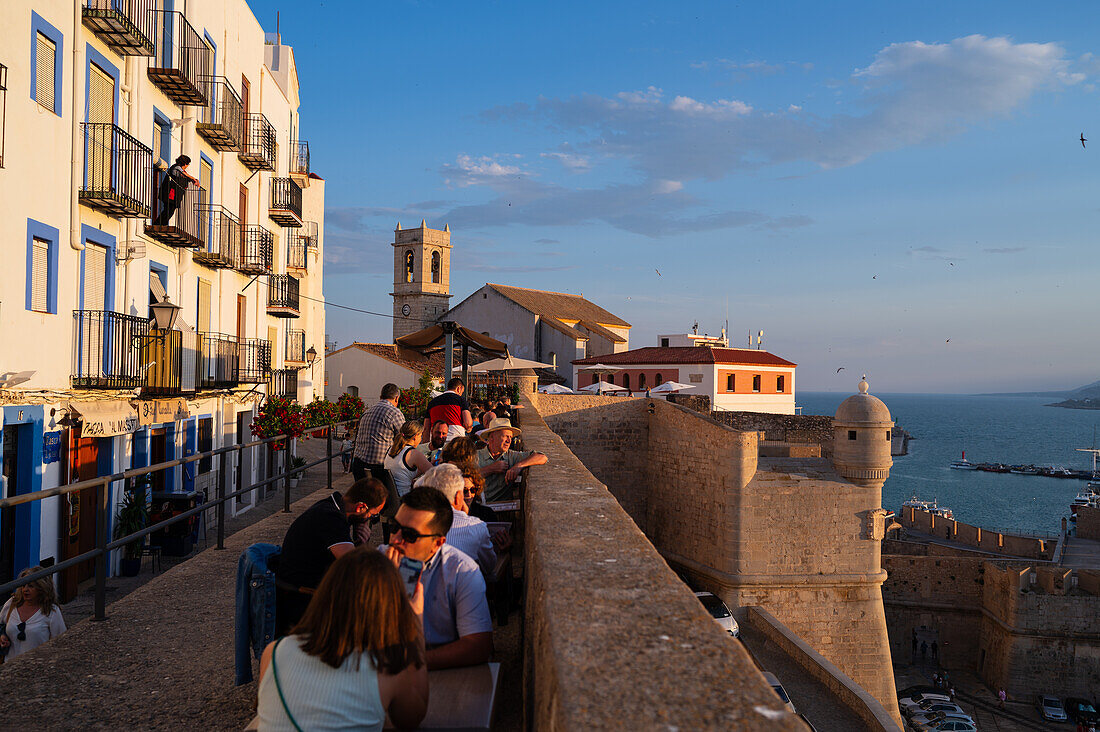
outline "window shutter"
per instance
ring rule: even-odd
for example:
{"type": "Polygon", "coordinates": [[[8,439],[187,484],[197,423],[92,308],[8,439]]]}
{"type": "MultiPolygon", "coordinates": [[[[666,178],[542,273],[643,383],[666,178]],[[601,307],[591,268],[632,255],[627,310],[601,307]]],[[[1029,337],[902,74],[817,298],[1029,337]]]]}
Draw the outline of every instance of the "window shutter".
{"type": "Polygon", "coordinates": [[[198,312],[197,325],[197,330],[202,333],[206,333],[210,332],[211,290],[211,283],[199,278],[198,283],[198,299],[197,308],[198,312]]]}
{"type": "Polygon", "coordinates": [[[154,298],[153,302],[162,302],[167,298],[167,294],[164,285],[156,271],[150,270],[150,289],[151,293],[154,298]]]}
{"type": "Polygon", "coordinates": [[[114,124],[114,102],[115,82],[113,78],[93,63],[89,65],[89,87],[88,122],[114,124]]]}
{"type": "Polygon", "coordinates": [[[47,298],[49,275],[48,257],[49,245],[46,241],[36,238],[32,241],[32,265],[31,304],[32,310],[40,312],[47,312],[48,303],[47,298]]]}
{"type": "Polygon", "coordinates": [[[36,35],[36,83],[35,98],[38,103],[47,108],[53,110],[55,106],[55,77],[56,47],[54,43],[39,31],[36,35]]]}
{"type": "Polygon", "coordinates": [[[110,310],[106,301],[106,248],[96,245],[88,244],[85,249],[85,268],[83,308],[87,310],[110,310]]]}
{"type": "Polygon", "coordinates": [[[208,201],[213,201],[212,192],[212,180],[213,174],[211,165],[207,161],[200,158],[200,184],[207,192],[208,201]]]}

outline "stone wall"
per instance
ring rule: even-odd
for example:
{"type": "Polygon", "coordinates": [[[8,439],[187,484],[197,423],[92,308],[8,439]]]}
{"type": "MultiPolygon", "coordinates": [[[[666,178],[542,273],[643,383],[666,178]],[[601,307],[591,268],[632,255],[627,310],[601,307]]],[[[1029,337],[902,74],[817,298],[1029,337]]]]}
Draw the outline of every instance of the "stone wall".
{"type": "Polygon", "coordinates": [[[544,422],[532,401],[554,418],[570,412],[569,404],[538,395],[531,400],[524,396],[523,430],[526,444],[547,454],[550,463],[530,470],[525,498],[525,630],[524,669],[525,715],[528,729],[565,730],[615,729],[804,730],[802,723],[784,710],[741,644],[731,640],[672,571],[612,495],[544,422]]]}
{"type": "Polygon", "coordinates": [[[830,446],[833,438],[831,417],[818,415],[784,415],[749,412],[713,411],[710,416],[718,422],[738,430],[747,431],[761,431],[765,433],[765,439],[792,442],[816,443],[830,446]]]}
{"type": "Polygon", "coordinates": [[[1095,508],[1087,506],[1078,507],[1077,518],[1076,536],[1086,539],[1096,540],[1100,540],[1100,508],[1095,508]]]}
{"type": "Polygon", "coordinates": [[[903,527],[934,536],[948,539],[993,554],[1037,560],[1051,560],[1057,542],[1043,540],[1035,537],[1017,536],[984,529],[910,507],[902,509],[896,518],[903,527]]]}

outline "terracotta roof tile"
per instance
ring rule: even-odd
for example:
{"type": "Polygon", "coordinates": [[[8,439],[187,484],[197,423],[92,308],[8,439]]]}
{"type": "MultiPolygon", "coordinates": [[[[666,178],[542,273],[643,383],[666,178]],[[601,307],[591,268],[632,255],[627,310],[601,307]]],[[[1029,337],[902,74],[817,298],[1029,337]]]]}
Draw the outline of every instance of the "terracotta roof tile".
{"type": "Polygon", "coordinates": [[[442,377],[444,369],[444,361],[442,352],[425,357],[410,349],[398,348],[395,344],[367,343],[355,342],[351,346],[386,359],[394,363],[417,373],[422,373],[426,368],[433,376],[442,377]]]}
{"type": "Polygon", "coordinates": [[[487,283],[491,287],[505,297],[512,300],[528,310],[545,318],[556,318],[574,321],[584,321],[624,328],[631,328],[630,324],[581,296],[568,294],[487,283]]]}
{"type": "Polygon", "coordinates": [[[623,352],[574,360],[573,364],[582,365],[602,364],[611,365],[673,364],[716,364],[778,366],[792,367],[796,364],[764,350],[726,348],[714,348],[703,346],[688,347],[646,347],[623,352]]]}

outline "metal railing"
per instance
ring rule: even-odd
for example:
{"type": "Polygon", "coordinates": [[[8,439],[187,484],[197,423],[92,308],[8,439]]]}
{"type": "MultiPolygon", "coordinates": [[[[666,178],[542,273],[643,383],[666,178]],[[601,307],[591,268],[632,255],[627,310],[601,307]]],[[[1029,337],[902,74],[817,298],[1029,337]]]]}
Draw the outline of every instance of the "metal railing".
{"type": "Polygon", "coordinates": [[[199,369],[197,379],[199,389],[227,389],[237,386],[239,375],[239,345],[236,337],[215,333],[200,333],[199,369]]]}
{"type": "Polygon", "coordinates": [[[239,151],[243,135],[243,109],[242,100],[225,77],[211,76],[203,79],[207,92],[208,99],[201,118],[196,124],[196,132],[219,151],[239,151]]]}
{"type": "Polygon", "coordinates": [[[272,367],[271,360],[272,343],[265,339],[238,339],[238,351],[239,355],[238,370],[238,382],[245,383],[261,384],[267,383],[272,367]]]}
{"type": "Polygon", "coordinates": [[[304,221],[302,227],[297,230],[297,234],[298,242],[312,249],[317,249],[319,238],[319,229],[317,221],[304,221]]]}
{"type": "Polygon", "coordinates": [[[289,459],[285,461],[282,472],[244,487],[242,451],[264,445],[281,445],[285,448],[290,438],[284,435],[224,447],[147,467],[138,467],[112,474],[52,488],[0,499],[0,510],[59,496],[76,495],[85,490],[94,490],[96,495],[96,547],[90,550],[23,577],[0,585],[0,596],[7,596],[17,588],[95,559],[94,586],[94,621],[106,620],[106,597],[109,554],[155,533],[209,511],[215,511],[217,528],[216,550],[225,550],[225,504],[255,490],[282,483],[284,512],[290,514],[290,483],[292,475],[314,466],[326,464],[328,489],[332,489],[332,461],[344,453],[333,448],[335,427],[351,425],[350,421],[327,425],[326,456],[296,468],[291,468],[289,459]],[[168,471],[180,465],[217,458],[218,474],[216,497],[162,521],[109,541],[110,511],[111,484],[122,482],[130,492],[136,489],[137,481],[160,471],[168,471]],[[227,457],[231,452],[236,455],[234,476],[230,478],[230,465],[227,457]]]}
{"type": "Polygon", "coordinates": [[[263,170],[272,171],[276,170],[277,150],[277,139],[274,129],[264,115],[260,113],[245,113],[243,117],[243,133],[238,157],[244,166],[253,171],[263,170]]]}
{"type": "Polygon", "coordinates": [[[176,330],[160,330],[151,327],[147,335],[140,339],[140,348],[145,377],[140,396],[175,396],[196,391],[198,387],[199,333],[176,330]]]}
{"type": "Polygon", "coordinates": [[[270,184],[269,203],[269,217],[274,221],[286,227],[296,228],[302,226],[302,188],[291,177],[273,177],[270,184]]]}
{"type": "Polygon", "coordinates": [[[307,141],[296,140],[290,143],[291,151],[289,166],[290,175],[308,176],[310,172],[310,161],[309,146],[307,141]]]}
{"type": "Polygon", "coordinates": [[[153,168],[153,188],[158,194],[154,199],[149,222],[145,226],[145,234],[167,245],[194,248],[206,248],[209,228],[205,214],[209,207],[207,190],[198,185],[175,186],[169,181],[166,171],[153,168]],[[167,198],[174,187],[175,199],[167,198]]]}
{"type": "Polygon", "coordinates": [[[297,399],[298,383],[298,369],[278,369],[272,371],[268,387],[268,395],[285,397],[291,399],[297,399]]]}
{"type": "Polygon", "coordinates": [[[75,310],[73,314],[73,338],[71,384],[73,388],[135,389],[145,385],[146,362],[142,360],[141,344],[149,332],[149,324],[146,318],[110,311],[75,310]]]}
{"type": "Polygon", "coordinates": [[[286,362],[299,363],[306,363],[305,334],[305,330],[292,329],[287,331],[284,359],[286,362]]]}
{"type": "Polygon", "coordinates": [[[234,267],[239,271],[245,274],[261,275],[270,273],[273,266],[273,234],[265,228],[257,224],[244,224],[241,228],[241,236],[239,249],[234,261],[234,267]]]}
{"type": "Polygon", "coordinates": [[[286,269],[308,270],[308,246],[304,243],[300,237],[291,235],[287,239],[287,244],[286,269]]]}
{"type": "Polygon", "coordinates": [[[125,56],[151,56],[155,54],[154,31],[156,0],[85,0],[82,10],[82,23],[95,33],[109,46],[118,53],[125,56]]]}
{"type": "Polygon", "coordinates": [[[241,226],[239,221],[228,209],[220,205],[207,205],[201,214],[207,230],[206,237],[206,249],[195,249],[191,254],[197,263],[214,268],[225,268],[233,266],[237,252],[241,249],[241,226]]]}
{"type": "Polygon", "coordinates": [[[180,11],[153,10],[148,12],[153,16],[154,38],[154,53],[149,63],[148,76],[169,98],[181,105],[204,106],[207,102],[207,84],[213,69],[210,49],[180,11]]]}
{"type": "Polygon", "coordinates": [[[298,317],[300,304],[299,289],[299,281],[291,275],[281,274],[269,275],[268,282],[268,314],[277,317],[298,317]]]}
{"type": "Polygon", "coordinates": [[[81,123],[84,140],[84,178],[78,196],[82,204],[122,218],[149,217],[152,201],[152,150],[112,123],[81,123]]]}

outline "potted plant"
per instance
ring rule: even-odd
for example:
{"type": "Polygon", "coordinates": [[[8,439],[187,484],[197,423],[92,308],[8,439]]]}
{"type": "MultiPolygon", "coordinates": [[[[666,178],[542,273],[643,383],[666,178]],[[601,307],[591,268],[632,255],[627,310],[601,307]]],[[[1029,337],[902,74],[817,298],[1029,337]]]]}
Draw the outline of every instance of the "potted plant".
{"type": "Polygon", "coordinates": [[[316,437],[323,437],[327,436],[328,425],[335,423],[338,419],[338,406],[324,398],[318,398],[303,408],[302,413],[307,429],[318,427],[322,429],[314,430],[311,434],[316,437]]]}
{"type": "MultiPolygon", "coordinates": [[[[148,516],[145,501],[145,481],[136,484],[133,488],[126,490],[115,517],[114,538],[119,539],[144,529],[147,525],[148,516]]],[[[122,556],[120,560],[120,575],[130,577],[135,576],[140,572],[142,549],[145,539],[139,538],[122,546],[122,556]]]]}
{"type": "Polygon", "coordinates": [[[411,387],[401,390],[397,407],[403,412],[407,420],[421,419],[426,410],[432,389],[433,379],[429,371],[425,370],[422,374],[416,387],[411,387]]]}
{"type": "MultiPolygon", "coordinates": [[[[300,406],[294,401],[284,397],[270,396],[261,406],[251,426],[252,435],[262,438],[268,438],[284,435],[294,438],[300,437],[306,426],[306,422],[300,406]]],[[[287,440],[280,440],[270,444],[273,450],[281,450],[287,448],[287,440]]]]}
{"type": "Polygon", "coordinates": [[[290,468],[291,472],[290,479],[290,484],[291,488],[297,488],[299,481],[304,475],[304,467],[306,463],[305,457],[295,456],[290,457],[290,468]]]}
{"type": "Polygon", "coordinates": [[[353,421],[357,423],[365,410],[365,406],[362,399],[349,393],[342,394],[336,403],[337,412],[339,421],[344,422],[353,421]]]}

